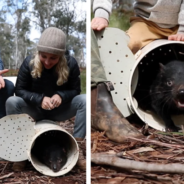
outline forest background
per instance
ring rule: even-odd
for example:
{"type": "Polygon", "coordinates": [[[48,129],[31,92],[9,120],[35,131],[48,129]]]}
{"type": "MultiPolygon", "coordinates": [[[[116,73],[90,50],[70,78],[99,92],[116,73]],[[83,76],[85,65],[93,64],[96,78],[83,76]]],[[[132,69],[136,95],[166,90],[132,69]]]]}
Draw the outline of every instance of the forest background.
{"type": "Polygon", "coordinates": [[[4,74],[7,76],[16,76],[21,65],[26,56],[34,54],[36,51],[36,46],[39,40],[40,35],[46,28],[51,26],[59,28],[64,31],[67,37],[67,50],[69,50],[71,55],[77,60],[79,66],[82,70],[81,74],[82,82],[82,92],[85,93],[86,89],[86,74],[85,70],[86,64],[86,12],[83,7],[86,7],[86,0],[4,0],[0,2],[0,58],[2,59],[5,68],[10,69],[8,73],[4,74]]]}

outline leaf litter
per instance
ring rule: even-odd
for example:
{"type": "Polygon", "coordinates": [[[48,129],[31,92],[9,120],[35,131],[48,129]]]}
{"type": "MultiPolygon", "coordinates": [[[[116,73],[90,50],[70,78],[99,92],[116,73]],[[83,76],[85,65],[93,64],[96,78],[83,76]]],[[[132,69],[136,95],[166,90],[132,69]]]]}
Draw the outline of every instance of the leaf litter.
{"type": "Polygon", "coordinates": [[[164,169],[162,172],[151,172],[146,170],[134,169],[125,169],[125,162],[123,162],[123,158],[126,161],[137,161],[133,168],[140,168],[139,165],[142,164],[155,164],[156,166],[162,164],[166,166],[170,164],[175,166],[180,166],[184,169],[184,133],[174,133],[162,132],[154,129],[146,125],[137,126],[137,122],[135,126],[143,133],[144,137],[145,138],[139,139],[131,137],[122,143],[116,143],[110,140],[105,136],[105,132],[99,132],[92,129],[91,136],[92,167],[91,168],[91,184],[101,184],[105,183],[112,184],[184,184],[184,173],[171,172],[175,168],[167,168],[172,170],[167,173],[164,169]],[[122,159],[122,163],[120,166],[116,163],[121,161],[122,159]],[[95,160],[93,157],[94,154],[95,160]],[[107,159],[104,157],[107,156],[107,159]],[[112,162],[109,160],[112,159],[112,162]]]}

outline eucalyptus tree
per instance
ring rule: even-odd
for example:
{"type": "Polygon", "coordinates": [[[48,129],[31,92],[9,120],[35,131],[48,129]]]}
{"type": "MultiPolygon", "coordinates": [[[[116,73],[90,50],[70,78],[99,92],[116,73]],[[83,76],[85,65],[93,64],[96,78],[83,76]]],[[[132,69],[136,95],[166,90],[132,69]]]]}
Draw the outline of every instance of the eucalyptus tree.
{"type": "Polygon", "coordinates": [[[7,24],[11,25],[11,31],[10,33],[12,37],[14,42],[13,47],[13,49],[11,49],[11,57],[14,63],[11,65],[16,66],[13,68],[19,68],[20,65],[25,57],[27,53],[27,46],[29,45],[30,41],[28,37],[28,35],[30,31],[30,21],[28,11],[28,7],[29,5],[28,0],[4,0],[0,10],[1,13],[4,13],[0,16],[6,20],[6,24],[9,23],[7,24]]]}

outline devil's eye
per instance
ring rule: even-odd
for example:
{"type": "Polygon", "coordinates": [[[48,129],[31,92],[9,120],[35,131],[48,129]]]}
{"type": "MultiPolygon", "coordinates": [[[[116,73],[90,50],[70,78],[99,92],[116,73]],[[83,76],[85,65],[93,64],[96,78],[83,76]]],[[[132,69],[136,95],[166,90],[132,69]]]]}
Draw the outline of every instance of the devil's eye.
{"type": "Polygon", "coordinates": [[[59,164],[61,161],[62,163],[62,159],[58,159],[59,164]]]}
{"type": "Polygon", "coordinates": [[[171,81],[167,81],[167,86],[172,86],[173,84],[173,82],[171,81]]]}

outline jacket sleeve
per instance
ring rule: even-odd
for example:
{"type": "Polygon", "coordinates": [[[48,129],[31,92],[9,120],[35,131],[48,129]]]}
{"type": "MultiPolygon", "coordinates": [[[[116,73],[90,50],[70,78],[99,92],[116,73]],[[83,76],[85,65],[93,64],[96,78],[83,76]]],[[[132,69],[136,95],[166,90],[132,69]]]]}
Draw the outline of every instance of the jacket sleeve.
{"type": "Polygon", "coordinates": [[[0,70],[3,70],[4,68],[4,66],[2,60],[0,58],[0,70]]]}
{"type": "Polygon", "coordinates": [[[80,84],[81,86],[80,77],[80,72],[77,62],[74,58],[70,56],[69,59],[70,57],[70,68],[68,82],[67,90],[57,91],[56,93],[61,96],[62,100],[62,103],[64,103],[72,100],[76,95],[80,94],[81,90],[80,84]]]}
{"type": "Polygon", "coordinates": [[[32,80],[30,62],[31,58],[29,55],[24,61],[21,66],[17,77],[15,92],[16,96],[18,96],[22,98],[27,102],[31,104],[41,106],[41,103],[43,99],[44,95],[42,94],[36,93],[31,91],[32,80]]]}
{"type": "Polygon", "coordinates": [[[110,0],[94,0],[93,3],[93,11],[95,15],[95,17],[99,17],[104,18],[108,20],[109,20],[109,15],[111,14],[112,8],[112,1],[110,0]]]}

